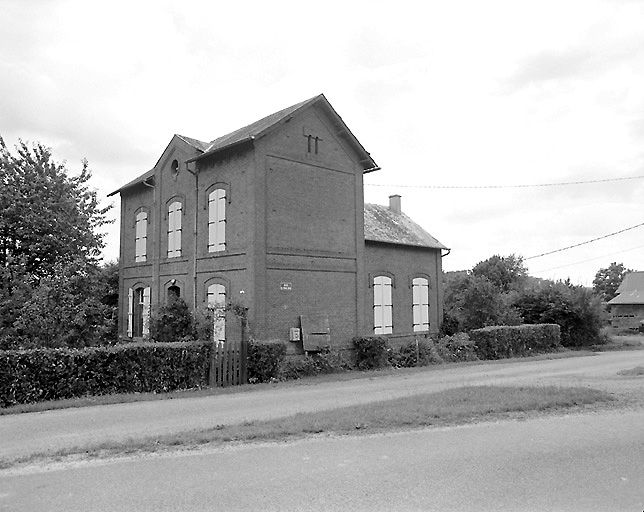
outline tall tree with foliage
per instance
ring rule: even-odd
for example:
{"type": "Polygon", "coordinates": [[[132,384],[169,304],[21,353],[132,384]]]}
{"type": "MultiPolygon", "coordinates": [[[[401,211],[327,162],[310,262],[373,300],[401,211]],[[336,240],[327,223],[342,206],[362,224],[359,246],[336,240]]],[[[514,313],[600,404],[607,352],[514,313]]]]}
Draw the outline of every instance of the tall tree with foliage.
{"type": "Polygon", "coordinates": [[[88,262],[97,262],[104,244],[103,235],[97,230],[107,223],[106,214],[110,207],[100,207],[96,192],[87,186],[91,175],[87,161],[83,161],[81,172],[76,176],[69,176],[65,164],[54,162],[50,149],[38,143],[29,146],[21,141],[16,147],[16,154],[12,153],[0,137],[0,219],[0,266],[20,265],[26,272],[38,277],[49,275],[56,264],[70,255],[88,262]]]}
{"type": "Polygon", "coordinates": [[[607,268],[602,268],[598,270],[593,281],[593,290],[596,295],[606,302],[610,300],[616,296],[616,291],[623,279],[626,273],[633,271],[627,268],[621,263],[612,262],[607,268]]]}
{"type": "Polygon", "coordinates": [[[100,228],[109,222],[106,215],[110,207],[101,207],[96,192],[87,186],[92,174],[85,160],[79,175],[70,176],[64,163],[55,163],[50,149],[38,143],[28,145],[21,141],[12,153],[0,136],[0,347],[15,348],[45,344],[63,346],[85,345],[100,331],[101,319],[107,315],[102,306],[101,297],[96,297],[102,271],[99,267],[100,253],[105,244],[100,228]],[[60,328],[53,327],[60,320],[60,328]]]}
{"type": "Polygon", "coordinates": [[[472,272],[474,276],[487,278],[492,283],[498,287],[504,293],[518,289],[527,276],[527,270],[523,263],[523,257],[512,254],[507,256],[494,255],[487,259],[478,263],[473,267],[472,272]]]}

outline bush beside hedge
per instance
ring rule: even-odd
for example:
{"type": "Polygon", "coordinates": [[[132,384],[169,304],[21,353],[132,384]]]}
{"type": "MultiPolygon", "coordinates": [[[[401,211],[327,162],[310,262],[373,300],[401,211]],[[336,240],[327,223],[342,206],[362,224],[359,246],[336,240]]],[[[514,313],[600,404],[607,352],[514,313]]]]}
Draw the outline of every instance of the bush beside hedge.
{"type": "Polygon", "coordinates": [[[143,392],[161,392],[207,386],[211,343],[192,342],[178,343],[138,343],[81,349],[40,349],[0,351],[0,406],[5,407],[17,404],[101,394],[143,392]]]}
{"type": "Polygon", "coordinates": [[[352,341],[355,348],[356,356],[356,364],[357,368],[362,370],[369,369],[373,369],[386,367],[390,365],[388,358],[390,350],[387,340],[387,338],[379,336],[370,336],[368,337],[354,337],[352,341]]]}
{"type": "Polygon", "coordinates": [[[327,349],[319,352],[308,355],[290,357],[285,360],[281,366],[279,374],[280,380],[289,380],[298,379],[304,377],[326,374],[345,372],[354,369],[350,361],[340,352],[336,350],[327,349]]]}
{"type": "Polygon", "coordinates": [[[253,383],[258,382],[268,382],[279,377],[280,366],[282,365],[286,354],[286,345],[280,341],[266,341],[250,340],[248,347],[248,372],[249,382],[253,383]]]}
{"type": "Polygon", "coordinates": [[[470,331],[470,337],[474,341],[476,353],[479,358],[488,360],[515,357],[522,357],[540,353],[550,352],[561,348],[561,341],[560,326],[556,324],[526,324],[515,326],[492,326],[470,331]]]}
{"type": "Polygon", "coordinates": [[[418,340],[418,346],[415,341],[406,344],[397,349],[390,350],[389,355],[389,361],[392,366],[399,367],[403,367],[426,366],[436,364],[441,364],[447,362],[454,362],[478,360],[475,350],[474,344],[465,332],[449,336],[445,336],[437,340],[422,338],[418,340]]]}

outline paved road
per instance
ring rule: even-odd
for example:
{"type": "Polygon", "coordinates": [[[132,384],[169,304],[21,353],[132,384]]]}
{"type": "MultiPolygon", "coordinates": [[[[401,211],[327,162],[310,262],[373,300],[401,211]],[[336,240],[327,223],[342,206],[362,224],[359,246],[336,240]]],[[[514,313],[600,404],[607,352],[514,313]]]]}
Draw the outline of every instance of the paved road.
{"type": "Polygon", "coordinates": [[[396,374],[311,385],[285,386],[225,395],[132,403],[0,416],[0,458],[8,459],[33,453],[44,453],[72,446],[87,446],[105,442],[208,428],[221,424],[228,424],[286,416],[299,412],[316,411],[469,385],[494,384],[518,385],[535,383],[573,385],[585,385],[612,391],[632,390],[641,385],[642,379],[626,379],[617,375],[618,371],[644,365],[644,351],[600,353],[593,356],[541,361],[529,360],[497,364],[487,363],[471,366],[429,368],[425,371],[400,372],[396,374]]]}
{"type": "Polygon", "coordinates": [[[490,423],[372,436],[310,439],[293,443],[253,445],[188,454],[94,463],[59,470],[0,477],[0,511],[36,510],[41,511],[209,511],[213,510],[310,511],[384,510],[465,511],[644,511],[644,409],[615,412],[603,412],[490,423]]]}

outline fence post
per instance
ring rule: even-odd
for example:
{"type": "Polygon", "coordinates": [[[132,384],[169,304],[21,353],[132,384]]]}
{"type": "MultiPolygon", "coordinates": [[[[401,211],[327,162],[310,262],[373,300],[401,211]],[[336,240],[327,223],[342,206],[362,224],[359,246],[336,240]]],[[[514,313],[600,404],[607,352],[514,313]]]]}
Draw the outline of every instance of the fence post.
{"type": "Polygon", "coordinates": [[[247,369],[248,343],[248,324],[246,315],[243,315],[240,320],[241,320],[241,336],[240,359],[240,384],[245,384],[248,382],[247,369]]]}
{"type": "Polygon", "coordinates": [[[210,345],[210,358],[209,381],[209,387],[216,387],[216,378],[215,365],[217,345],[214,341],[210,345]]]}

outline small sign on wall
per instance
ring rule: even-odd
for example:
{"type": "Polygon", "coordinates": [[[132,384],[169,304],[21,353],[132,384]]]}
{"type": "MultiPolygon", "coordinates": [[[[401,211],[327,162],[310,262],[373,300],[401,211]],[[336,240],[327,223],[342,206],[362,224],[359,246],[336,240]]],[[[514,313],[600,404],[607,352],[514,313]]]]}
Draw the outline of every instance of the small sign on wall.
{"type": "Polygon", "coordinates": [[[281,282],[280,285],[280,290],[283,291],[291,291],[292,289],[292,282],[281,282]]]}

